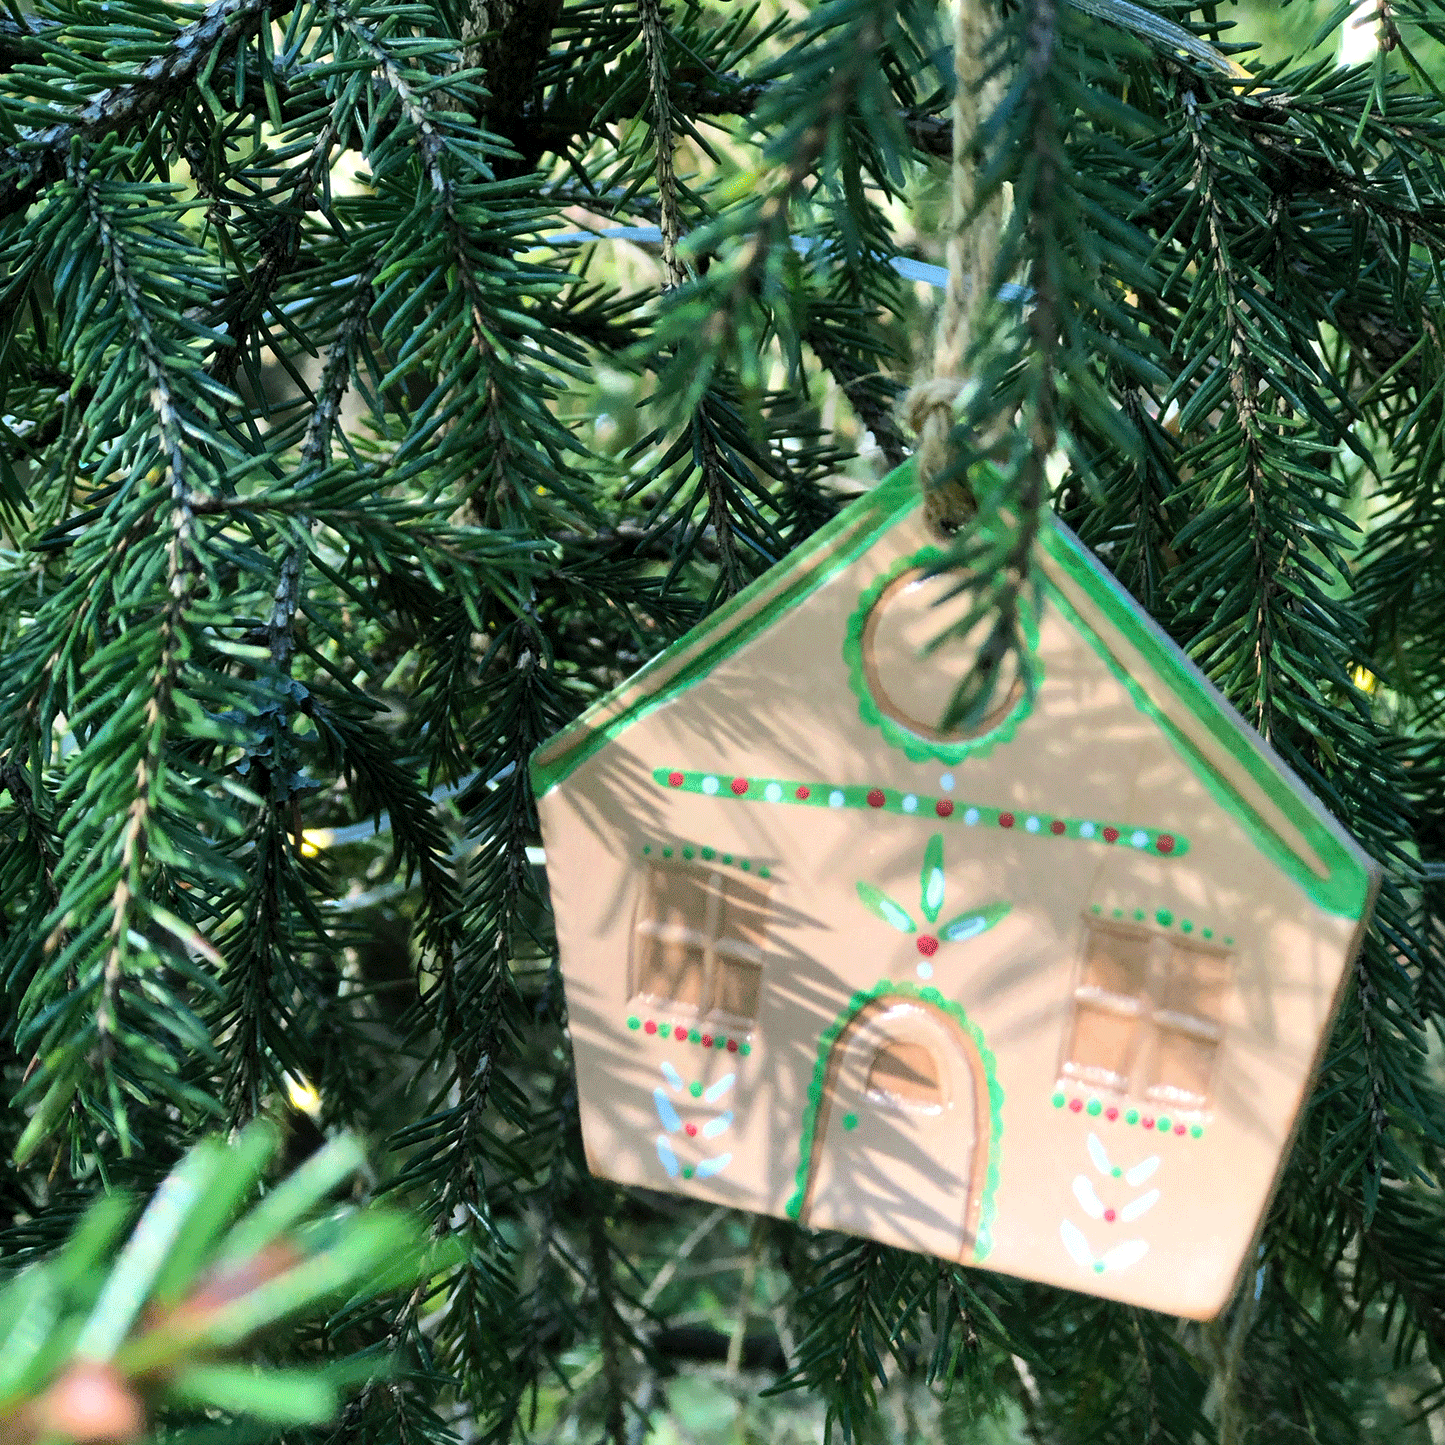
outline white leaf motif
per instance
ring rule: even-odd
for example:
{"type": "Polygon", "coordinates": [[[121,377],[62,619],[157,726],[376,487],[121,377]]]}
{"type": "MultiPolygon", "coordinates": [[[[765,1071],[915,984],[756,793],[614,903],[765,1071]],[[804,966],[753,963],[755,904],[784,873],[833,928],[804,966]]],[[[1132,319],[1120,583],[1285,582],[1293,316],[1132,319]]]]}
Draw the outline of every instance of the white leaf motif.
{"type": "Polygon", "coordinates": [[[1125,1222],[1132,1222],[1140,1217],[1153,1207],[1160,1197],[1160,1191],[1156,1188],[1139,1197],[1120,1209],[1118,1217],[1125,1222]]]}
{"type": "Polygon", "coordinates": [[[1104,1207],[1088,1177],[1082,1174],[1075,1177],[1072,1187],[1073,1193],[1081,1208],[1093,1219],[1103,1218],[1104,1207]]]}
{"type": "Polygon", "coordinates": [[[1158,1155],[1148,1157],[1127,1171],[1125,1177],[1131,1187],[1137,1187],[1147,1181],[1156,1171],[1161,1163],[1158,1155]]]}
{"type": "Polygon", "coordinates": [[[1111,1177],[1112,1171],[1112,1166],[1105,1148],[1096,1133],[1090,1132],[1087,1138],[1087,1148],[1092,1161],[1101,1174],[1111,1177]]]}
{"type": "Polygon", "coordinates": [[[1143,1240],[1130,1240],[1110,1248],[1101,1259],[1107,1270],[1116,1270],[1128,1268],[1142,1259],[1148,1251],[1148,1243],[1143,1240]]]}
{"type": "Polygon", "coordinates": [[[1081,1268],[1092,1269],[1094,1262],[1092,1252],[1082,1231],[1070,1221],[1066,1219],[1060,1225],[1060,1237],[1071,1258],[1081,1268]]]}

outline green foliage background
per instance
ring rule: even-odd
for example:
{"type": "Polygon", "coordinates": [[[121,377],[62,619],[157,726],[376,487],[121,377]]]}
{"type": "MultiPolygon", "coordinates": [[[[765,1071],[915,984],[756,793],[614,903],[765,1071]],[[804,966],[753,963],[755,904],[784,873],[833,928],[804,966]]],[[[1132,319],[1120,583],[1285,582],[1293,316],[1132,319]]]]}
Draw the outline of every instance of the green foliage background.
{"type": "MultiPolygon", "coordinates": [[[[1011,188],[997,275],[1031,298],[984,314],[956,455],[988,436],[996,481],[980,502],[1025,529],[1052,504],[1389,871],[1376,922],[1246,1290],[1220,1322],[1203,1328],[889,1250],[597,1183],[585,1171],[526,760],[537,743],[785,552],[907,452],[894,404],[927,357],[933,296],[890,267],[894,254],[939,260],[952,80],[946,18],[917,0],[745,5],[728,0],[215,0],[9,0],[0,35],[0,1063],[0,1247],[7,1270],[52,1253],[98,1190],[149,1191],[200,1133],[285,1115],[295,1156],[343,1125],[368,1139],[377,1168],[361,1195],[413,1206],[459,1253],[439,1286],[343,1314],[274,1350],[279,1361],[394,1352],[400,1369],[302,1440],[791,1440],[833,1430],[874,1441],[1431,1441],[1445,1361],[1445,1210],[1440,1193],[1445,622],[1445,129],[1443,0],[1380,4],[1388,48],[1365,67],[1333,62],[1343,4],[1245,5],[998,0],[994,62],[1008,82],[978,155],[986,188],[1011,188]],[[1259,73],[1252,85],[1149,37],[1140,13],[1186,25],[1259,73]],[[548,244],[547,235],[606,225],[659,226],[663,243],[548,244]]],[[[949,563],[976,592],[1001,656],[1017,642],[999,562],[1020,531],[960,533],[949,563]]]]}

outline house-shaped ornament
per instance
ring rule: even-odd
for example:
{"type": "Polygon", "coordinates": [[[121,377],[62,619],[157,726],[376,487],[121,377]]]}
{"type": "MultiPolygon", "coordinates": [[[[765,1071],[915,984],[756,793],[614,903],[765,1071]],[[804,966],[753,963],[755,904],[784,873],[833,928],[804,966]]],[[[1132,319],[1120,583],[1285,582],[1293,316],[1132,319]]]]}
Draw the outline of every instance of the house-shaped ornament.
{"type": "Polygon", "coordinates": [[[963,604],[926,571],[937,554],[907,465],[535,754],[533,765],[566,988],[587,1159],[597,1175],[803,1222],[1180,1315],[1209,1318],[1227,1302],[1255,1237],[1373,901],[1379,870],[1059,522],[1046,523],[1035,554],[1045,602],[1034,631],[1038,687],[1011,690],[974,735],[941,735],[936,725],[972,654],[966,643],[919,654],[963,604]]]}

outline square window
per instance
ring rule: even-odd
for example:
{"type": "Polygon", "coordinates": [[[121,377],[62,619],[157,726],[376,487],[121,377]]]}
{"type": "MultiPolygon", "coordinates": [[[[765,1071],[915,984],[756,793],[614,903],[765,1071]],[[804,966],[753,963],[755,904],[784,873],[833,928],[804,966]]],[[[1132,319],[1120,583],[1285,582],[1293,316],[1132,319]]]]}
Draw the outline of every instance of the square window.
{"type": "Polygon", "coordinates": [[[717,874],[702,870],[654,865],[649,868],[638,923],[646,923],[654,929],[687,930],[705,938],[716,927],[717,903],[721,881],[717,874]]]}
{"type": "Polygon", "coordinates": [[[1146,1074],[1146,1093],[1150,1098],[1170,1104],[1176,1108],[1202,1108],[1207,1104],[1211,1093],[1214,1068],[1219,1046],[1219,1038],[1190,1030],[1159,1024],[1156,1029],[1146,1074]]]}
{"type": "Polygon", "coordinates": [[[1072,1028],[1062,1067],[1063,1075],[1098,1087],[1121,1090],[1127,1085],[1136,1049],[1141,1008],[1122,1008],[1078,997],[1075,1003],[1072,1028]]]}
{"type": "Polygon", "coordinates": [[[757,1019],[763,965],[753,960],[736,956],[724,951],[726,945],[720,945],[715,962],[715,971],[711,1010],[749,1023],[757,1019]]]}
{"type": "Polygon", "coordinates": [[[1090,929],[1087,943],[1080,987],[1119,998],[1139,999],[1148,992],[1151,939],[1147,934],[1111,929],[1090,929]]]}

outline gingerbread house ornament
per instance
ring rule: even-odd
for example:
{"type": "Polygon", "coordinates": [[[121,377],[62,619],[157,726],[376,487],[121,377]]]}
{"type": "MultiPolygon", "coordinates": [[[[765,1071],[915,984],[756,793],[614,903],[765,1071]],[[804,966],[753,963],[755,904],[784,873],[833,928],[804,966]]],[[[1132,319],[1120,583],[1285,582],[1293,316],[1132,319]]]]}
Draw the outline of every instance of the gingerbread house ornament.
{"type": "Polygon", "coordinates": [[[1011,689],[973,734],[941,734],[936,725],[971,656],[963,643],[922,653],[961,605],[927,569],[937,554],[907,465],[536,753],[533,767],[566,988],[587,1159],[596,1175],[790,1219],[1179,1315],[1208,1319],[1225,1305],[1247,1261],[1378,887],[1379,869],[1066,529],[1050,518],[1035,552],[1045,602],[1032,636],[1038,686],[1011,689]]]}

